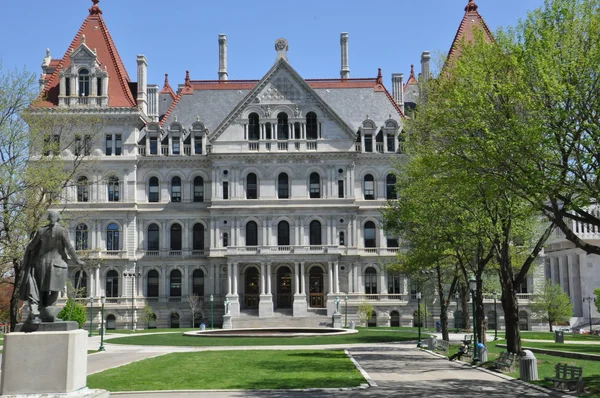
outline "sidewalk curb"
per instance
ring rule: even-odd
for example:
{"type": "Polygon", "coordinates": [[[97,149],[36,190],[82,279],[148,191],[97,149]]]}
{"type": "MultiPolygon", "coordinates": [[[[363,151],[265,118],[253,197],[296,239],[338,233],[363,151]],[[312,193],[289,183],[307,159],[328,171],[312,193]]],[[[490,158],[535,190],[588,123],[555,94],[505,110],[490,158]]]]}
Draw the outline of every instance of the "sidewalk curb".
{"type": "MultiPolygon", "coordinates": [[[[572,398],[573,395],[561,393],[556,391],[552,390],[515,378],[511,376],[496,372],[490,370],[476,365],[472,365],[468,363],[458,360],[452,362],[454,362],[463,366],[471,368],[497,377],[514,383],[546,393],[553,397],[566,398],[572,398]]],[[[420,349],[434,356],[444,359],[448,359],[447,357],[438,353],[425,349],[420,349]]]]}
{"type": "Polygon", "coordinates": [[[349,358],[362,375],[367,381],[368,382],[370,387],[378,387],[378,386],[375,382],[364,369],[354,358],[349,352],[346,348],[344,351],[345,353],[349,358]]]}

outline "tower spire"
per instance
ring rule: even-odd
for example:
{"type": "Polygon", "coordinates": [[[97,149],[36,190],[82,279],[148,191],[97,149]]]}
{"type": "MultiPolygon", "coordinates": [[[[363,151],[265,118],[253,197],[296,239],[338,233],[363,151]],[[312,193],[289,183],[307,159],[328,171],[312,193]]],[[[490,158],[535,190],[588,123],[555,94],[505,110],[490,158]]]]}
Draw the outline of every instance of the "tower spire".
{"type": "Polygon", "coordinates": [[[469,1],[466,7],[465,8],[465,12],[477,11],[478,7],[474,0],[469,0],[469,1]]]}

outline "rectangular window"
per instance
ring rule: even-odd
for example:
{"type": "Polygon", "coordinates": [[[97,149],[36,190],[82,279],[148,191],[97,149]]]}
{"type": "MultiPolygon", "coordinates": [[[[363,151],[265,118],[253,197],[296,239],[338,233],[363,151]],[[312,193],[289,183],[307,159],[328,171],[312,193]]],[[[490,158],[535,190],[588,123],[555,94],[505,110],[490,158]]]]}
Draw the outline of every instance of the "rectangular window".
{"type": "Polygon", "coordinates": [[[202,137],[200,136],[196,136],[194,142],[194,153],[197,154],[202,154],[202,137]]]}
{"type": "Polygon", "coordinates": [[[105,153],[107,156],[111,156],[112,154],[113,141],[112,140],[112,135],[106,135],[105,144],[106,150],[105,148],[105,153]]]}
{"type": "Polygon", "coordinates": [[[223,199],[229,199],[229,194],[228,183],[229,182],[225,181],[223,183],[223,199]]]}
{"type": "Polygon", "coordinates": [[[101,96],[103,95],[102,88],[102,78],[97,78],[97,96],[101,96]]]}
{"type": "Polygon", "coordinates": [[[173,137],[172,140],[172,154],[177,155],[181,154],[180,153],[180,141],[179,137],[173,137]]]}
{"type": "Polygon", "coordinates": [[[82,144],[82,140],[80,136],[76,136],[75,138],[74,149],[74,155],[78,157],[81,156],[83,147],[82,144]]]}
{"type": "Polygon", "coordinates": [[[92,139],[90,135],[85,135],[84,138],[84,144],[83,142],[84,150],[84,156],[89,156],[91,155],[91,151],[92,139]]]}
{"type": "Polygon", "coordinates": [[[158,141],[157,137],[150,137],[150,154],[153,155],[157,155],[158,153],[158,141]]]}
{"type": "Polygon", "coordinates": [[[339,198],[343,198],[345,197],[344,186],[344,181],[342,180],[338,180],[338,196],[339,198]]]}
{"type": "Polygon", "coordinates": [[[271,123],[266,123],[265,126],[265,135],[267,140],[271,140],[272,139],[271,134],[271,123]]]}
{"type": "Polygon", "coordinates": [[[388,152],[396,152],[395,147],[395,136],[391,135],[389,135],[388,134],[387,139],[388,152]]]}
{"type": "Polygon", "coordinates": [[[70,78],[66,77],[68,78],[65,78],[65,94],[66,96],[70,96],[71,92],[70,83],[70,78]]]}
{"type": "Polygon", "coordinates": [[[117,156],[121,156],[122,152],[122,135],[118,134],[116,135],[115,136],[115,155],[117,156]]]}
{"type": "Polygon", "coordinates": [[[388,275],[388,293],[391,294],[401,294],[400,286],[400,275],[388,275]]]}
{"type": "Polygon", "coordinates": [[[387,247],[390,248],[398,248],[399,246],[398,239],[396,238],[387,238],[387,247]]]}
{"type": "Polygon", "coordinates": [[[365,135],[364,139],[365,147],[365,152],[373,152],[373,139],[371,135],[365,135]]]}

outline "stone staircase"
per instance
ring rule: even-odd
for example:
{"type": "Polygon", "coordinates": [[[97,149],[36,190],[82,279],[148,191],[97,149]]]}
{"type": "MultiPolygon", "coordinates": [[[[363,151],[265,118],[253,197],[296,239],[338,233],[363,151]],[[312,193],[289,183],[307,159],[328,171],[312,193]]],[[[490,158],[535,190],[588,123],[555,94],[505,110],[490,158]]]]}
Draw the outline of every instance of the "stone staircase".
{"type": "Polygon", "coordinates": [[[239,317],[232,319],[233,329],[247,328],[265,328],[288,327],[332,327],[332,319],[328,317],[326,309],[309,309],[307,317],[293,317],[292,310],[275,310],[272,317],[267,318],[258,316],[258,310],[242,310],[239,317]]]}

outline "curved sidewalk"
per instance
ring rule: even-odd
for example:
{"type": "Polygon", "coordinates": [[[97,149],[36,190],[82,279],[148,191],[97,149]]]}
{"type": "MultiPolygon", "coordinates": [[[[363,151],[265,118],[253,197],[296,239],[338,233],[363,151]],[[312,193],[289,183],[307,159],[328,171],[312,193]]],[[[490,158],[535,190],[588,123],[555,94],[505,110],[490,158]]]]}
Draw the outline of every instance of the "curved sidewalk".
{"type": "Polygon", "coordinates": [[[182,347],[132,346],[107,344],[107,352],[90,355],[88,361],[88,373],[93,373],[99,369],[115,367],[149,357],[175,352],[216,350],[311,349],[346,349],[363,368],[377,386],[361,389],[346,390],[338,389],[305,391],[289,390],[265,391],[199,391],[181,392],[175,391],[128,393],[111,393],[111,396],[129,398],[151,397],[156,398],[230,398],[253,397],[278,398],[331,397],[368,397],[379,398],[396,396],[409,397],[507,397],[511,396],[526,397],[545,397],[558,396],[532,387],[524,383],[508,379],[504,376],[481,371],[460,363],[450,362],[435,355],[415,348],[414,344],[397,343],[399,344],[344,345],[277,347],[270,346],[258,347],[182,347]]]}

